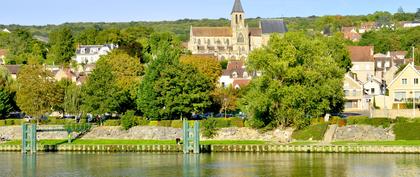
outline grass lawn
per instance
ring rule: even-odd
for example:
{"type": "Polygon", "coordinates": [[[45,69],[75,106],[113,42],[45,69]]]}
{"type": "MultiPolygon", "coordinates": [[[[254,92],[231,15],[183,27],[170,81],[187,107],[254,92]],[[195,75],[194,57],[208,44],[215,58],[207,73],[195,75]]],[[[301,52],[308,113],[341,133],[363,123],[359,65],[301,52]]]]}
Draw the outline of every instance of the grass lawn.
{"type": "Polygon", "coordinates": [[[301,130],[294,131],[292,135],[292,138],[298,140],[310,140],[308,139],[317,140],[322,140],[324,136],[324,134],[327,130],[328,128],[328,124],[323,123],[323,124],[312,125],[305,128],[301,130]]]}
{"type": "MultiPolygon", "coordinates": [[[[70,144],[85,145],[159,145],[176,144],[175,140],[91,140],[79,139],[74,141],[70,144]]],[[[216,144],[224,145],[229,144],[235,145],[240,144],[240,145],[245,144],[265,144],[265,141],[237,140],[209,140],[205,141],[201,141],[201,144],[205,145],[216,144]]],[[[40,144],[43,145],[67,144],[67,140],[39,140],[40,144]]],[[[20,145],[22,141],[18,140],[13,140],[15,141],[10,141],[2,144],[6,145],[20,145]]]]}
{"type": "Polygon", "coordinates": [[[338,145],[375,145],[394,146],[420,146],[420,140],[397,140],[395,141],[344,141],[334,142],[331,144],[338,145]]]}

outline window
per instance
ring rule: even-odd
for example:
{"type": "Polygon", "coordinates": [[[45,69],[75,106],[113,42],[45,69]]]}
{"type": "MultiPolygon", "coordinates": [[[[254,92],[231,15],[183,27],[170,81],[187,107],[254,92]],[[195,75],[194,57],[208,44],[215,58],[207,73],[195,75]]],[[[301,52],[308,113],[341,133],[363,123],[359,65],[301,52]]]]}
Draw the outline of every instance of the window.
{"type": "Polygon", "coordinates": [[[418,85],[419,81],[419,79],[417,78],[414,79],[414,84],[417,85],[418,85]]]}
{"type": "Polygon", "coordinates": [[[377,64],[377,68],[382,68],[382,64],[381,61],[378,61],[377,64]]]}
{"type": "Polygon", "coordinates": [[[371,88],[371,94],[374,94],[375,92],[375,88],[371,88]]]}
{"type": "Polygon", "coordinates": [[[391,62],[387,61],[386,60],[384,68],[385,67],[390,67],[390,63],[391,62]]]}
{"type": "Polygon", "coordinates": [[[85,48],[81,48],[81,49],[80,53],[83,54],[85,54],[86,51],[85,48]]]}
{"type": "Polygon", "coordinates": [[[354,69],[357,70],[361,69],[360,68],[359,65],[354,65],[354,69]]]}
{"type": "Polygon", "coordinates": [[[207,42],[208,45],[212,44],[211,43],[210,39],[208,39],[207,42]]]}
{"type": "Polygon", "coordinates": [[[366,70],[370,70],[370,65],[368,64],[365,65],[366,70]]]}
{"type": "Polygon", "coordinates": [[[394,101],[397,102],[404,102],[406,99],[406,92],[395,92],[394,101]]]}
{"type": "Polygon", "coordinates": [[[403,85],[407,85],[407,79],[403,78],[405,79],[402,79],[402,83],[403,85]]]}
{"type": "Polygon", "coordinates": [[[237,78],[238,76],[239,75],[235,72],[233,72],[232,75],[233,78],[237,78]]]}
{"type": "Polygon", "coordinates": [[[357,91],[355,90],[353,90],[353,96],[356,96],[357,95],[357,91]]]}
{"type": "Polygon", "coordinates": [[[202,40],[198,39],[198,45],[201,45],[201,41],[202,40]]]}
{"type": "Polygon", "coordinates": [[[420,91],[415,91],[415,98],[416,102],[419,102],[420,98],[420,91]]]}
{"type": "Polygon", "coordinates": [[[239,43],[243,43],[244,41],[244,36],[241,34],[243,33],[239,33],[237,41],[239,43]]]}
{"type": "Polygon", "coordinates": [[[349,96],[349,90],[344,90],[345,96],[349,96]]]}

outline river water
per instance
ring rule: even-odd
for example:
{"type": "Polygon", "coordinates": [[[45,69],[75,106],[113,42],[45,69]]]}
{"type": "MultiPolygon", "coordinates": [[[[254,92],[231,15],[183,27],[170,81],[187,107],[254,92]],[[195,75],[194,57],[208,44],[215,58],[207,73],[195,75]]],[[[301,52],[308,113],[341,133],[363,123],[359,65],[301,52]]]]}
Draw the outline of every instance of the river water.
{"type": "Polygon", "coordinates": [[[184,155],[180,153],[61,153],[39,153],[35,155],[23,155],[19,153],[0,152],[0,176],[39,176],[43,177],[58,176],[96,176],[100,177],[129,176],[173,177],[182,176],[219,176],[224,177],[271,176],[275,177],[288,176],[300,176],[307,177],[312,176],[329,177],[352,176],[371,177],[406,176],[411,177],[420,176],[420,155],[406,154],[326,154],[292,153],[218,153],[194,155],[184,155]]]}

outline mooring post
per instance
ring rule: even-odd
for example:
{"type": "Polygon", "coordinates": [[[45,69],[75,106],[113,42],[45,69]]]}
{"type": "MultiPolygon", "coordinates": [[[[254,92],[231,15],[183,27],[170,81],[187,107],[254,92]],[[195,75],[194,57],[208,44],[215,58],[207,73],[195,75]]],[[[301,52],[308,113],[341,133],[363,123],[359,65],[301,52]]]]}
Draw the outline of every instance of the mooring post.
{"type": "Polygon", "coordinates": [[[37,127],[36,127],[37,125],[36,124],[32,124],[31,129],[31,153],[36,153],[37,151],[37,127]]]}
{"type": "Polygon", "coordinates": [[[200,122],[196,121],[194,123],[194,147],[193,152],[196,154],[200,153],[200,146],[199,144],[200,140],[199,127],[199,123],[200,122]]]}
{"type": "Polygon", "coordinates": [[[22,152],[22,153],[26,153],[27,151],[27,134],[28,124],[22,124],[22,150],[21,148],[22,152]]]}
{"type": "Polygon", "coordinates": [[[189,152],[189,126],[188,121],[184,119],[183,122],[183,150],[184,154],[190,153],[189,152]]]}

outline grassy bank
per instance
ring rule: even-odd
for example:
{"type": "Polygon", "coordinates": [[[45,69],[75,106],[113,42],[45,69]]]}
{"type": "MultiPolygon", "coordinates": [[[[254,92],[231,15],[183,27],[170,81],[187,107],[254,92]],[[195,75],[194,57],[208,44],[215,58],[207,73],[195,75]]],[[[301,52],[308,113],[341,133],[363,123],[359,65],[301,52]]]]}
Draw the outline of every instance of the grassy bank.
{"type": "Polygon", "coordinates": [[[388,146],[420,146],[420,140],[397,140],[395,141],[341,141],[331,143],[334,145],[369,145],[388,146]]]}

